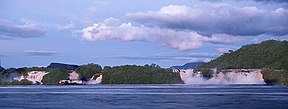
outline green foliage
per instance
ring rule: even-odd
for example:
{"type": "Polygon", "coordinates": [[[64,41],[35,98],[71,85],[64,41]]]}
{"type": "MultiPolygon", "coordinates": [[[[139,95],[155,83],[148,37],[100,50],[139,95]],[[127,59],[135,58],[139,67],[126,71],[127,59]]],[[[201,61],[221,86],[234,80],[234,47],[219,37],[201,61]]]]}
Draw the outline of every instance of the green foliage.
{"type": "Polygon", "coordinates": [[[64,80],[68,79],[69,75],[69,71],[65,69],[59,68],[55,69],[48,69],[48,71],[49,73],[43,77],[42,83],[46,85],[56,85],[58,84],[60,80],[64,80]]]}
{"type": "Polygon", "coordinates": [[[262,71],[264,78],[265,82],[268,84],[283,84],[287,85],[288,83],[288,42],[286,41],[281,41],[269,40],[259,44],[255,44],[247,45],[242,47],[238,50],[234,52],[224,54],[216,59],[209,62],[198,67],[197,69],[206,68],[231,69],[266,69],[262,71]]]}
{"type": "Polygon", "coordinates": [[[99,73],[101,73],[102,69],[100,65],[96,64],[92,64],[94,63],[91,64],[83,65],[76,69],[76,71],[80,76],[80,78],[91,78],[94,74],[99,73]]]}
{"type": "Polygon", "coordinates": [[[0,76],[3,78],[4,76],[4,80],[7,74],[7,70],[3,70],[0,72],[0,76]]]}
{"type": "Polygon", "coordinates": [[[25,67],[16,69],[19,73],[20,71],[22,75],[27,76],[28,76],[28,72],[33,71],[48,71],[48,68],[42,67],[32,67],[30,68],[25,67]]]}
{"type": "Polygon", "coordinates": [[[0,85],[34,85],[33,82],[30,81],[26,79],[24,79],[20,81],[15,80],[11,82],[0,82],[0,85]]]}
{"type": "Polygon", "coordinates": [[[272,84],[273,86],[273,84],[288,85],[288,71],[286,70],[277,70],[265,69],[260,72],[263,74],[263,77],[265,81],[268,84],[272,84]]]}
{"type": "Polygon", "coordinates": [[[250,69],[248,68],[259,69],[265,68],[274,69],[284,69],[288,70],[288,42],[286,41],[282,41],[268,40],[270,41],[266,41],[259,44],[255,44],[247,45],[242,47],[238,50],[234,52],[224,54],[216,59],[211,61],[206,64],[199,66],[199,68],[209,68],[230,69],[236,69],[243,68],[250,69]]]}
{"type": "Polygon", "coordinates": [[[151,65],[140,66],[132,65],[119,66],[113,67],[109,67],[105,66],[103,70],[103,78],[101,83],[104,84],[167,84],[182,83],[179,73],[173,73],[172,70],[169,70],[163,69],[157,65],[153,64],[151,65]]]}
{"type": "Polygon", "coordinates": [[[204,78],[208,79],[212,78],[214,73],[212,69],[208,68],[197,68],[199,69],[195,69],[194,72],[194,73],[199,71],[203,72],[201,73],[204,78]]]}
{"type": "Polygon", "coordinates": [[[20,81],[15,80],[10,83],[6,84],[9,85],[32,85],[34,84],[30,81],[26,79],[24,79],[20,81]]]}

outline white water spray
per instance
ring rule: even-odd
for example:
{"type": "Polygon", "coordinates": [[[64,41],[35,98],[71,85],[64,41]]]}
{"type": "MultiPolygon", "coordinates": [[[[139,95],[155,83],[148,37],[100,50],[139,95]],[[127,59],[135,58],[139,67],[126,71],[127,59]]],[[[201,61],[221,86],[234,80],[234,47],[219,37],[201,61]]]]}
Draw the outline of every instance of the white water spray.
{"type": "Polygon", "coordinates": [[[186,84],[266,84],[264,81],[263,76],[260,69],[232,69],[222,70],[218,72],[217,71],[216,69],[213,69],[213,73],[214,72],[211,78],[209,79],[207,79],[202,76],[202,72],[193,72],[193,69],[190,69],[186,70],[178,70],[180,74],[181,78],[184,82],[186,84]]]}

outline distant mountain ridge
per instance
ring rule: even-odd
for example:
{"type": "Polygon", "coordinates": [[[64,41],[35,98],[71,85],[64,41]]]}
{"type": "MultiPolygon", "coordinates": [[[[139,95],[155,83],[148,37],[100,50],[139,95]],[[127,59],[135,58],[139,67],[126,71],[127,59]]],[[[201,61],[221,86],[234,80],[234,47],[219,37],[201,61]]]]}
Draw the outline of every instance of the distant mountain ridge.
{"type": "Polygon", "coordinates": [[[169,68],[176,69],[193,69],[203,64],[205,64],[205,62],[195,62],[191,63],[187,63],[181,66],[172,66],[169,68]]]}
{"type": "Polygon", "coordinates": [[[241,48],[234,52],[228,53],[226,53],[219,57],[207,63],[200,66],[198,67],[201,68],[210,68],[231,69],[264,69],[262,68],[271,69],[276,69],[280,70],[284,69],[288,70],[288,41],[283,41],[269,40],[258,44],[253,44],[242,46],[241,48]]]}
{"type": "Polygon", "coordinates": [[[73,71],[77,69],[77,68],[81,66],[68,64],[58,63],[52,63],[48,66],[46,67],[49,68],[63,68],[69,70],[73,70],[73,71]]]}

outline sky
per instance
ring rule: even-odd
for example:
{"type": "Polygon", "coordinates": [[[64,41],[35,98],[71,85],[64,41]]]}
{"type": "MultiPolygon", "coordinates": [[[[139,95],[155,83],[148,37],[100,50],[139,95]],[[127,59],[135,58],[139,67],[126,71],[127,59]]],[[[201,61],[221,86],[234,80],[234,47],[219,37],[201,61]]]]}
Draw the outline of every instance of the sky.
{"type": "Polygon", "coordinates": [[[0,0],[0,55],[1,65],[5,68],[18,67],[47,66],[52,62],[56,62],[80,65],[91,63],[98,64],[102,66],[113,66],[131,64],[141,65],[154,63],[164,67],[168,67],[176,65],[182,65],[189,62],[208,62],[216,58],[229,50],[236,50],[244,45],[258,43],[269,39],[280,40],[288,40],[288,0],[189,0],[83,0],[79,1],[63,0],[0,0]]]}

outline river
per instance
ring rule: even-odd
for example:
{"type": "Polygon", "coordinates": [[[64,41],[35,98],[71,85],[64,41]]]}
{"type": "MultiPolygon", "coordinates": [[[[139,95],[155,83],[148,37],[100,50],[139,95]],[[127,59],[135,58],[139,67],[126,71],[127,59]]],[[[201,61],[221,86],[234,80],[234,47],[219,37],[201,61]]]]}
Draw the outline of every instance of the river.
{"type": "Polygon", "coordinates": [[[288,108],[288,86],[278,86],[256,85],[183,85],[156,85],[97,85],[57,86],[47,86],[43,85],[35,86],[4,86],[0,87],[0,105],[1,109],[11,109],[36,108],[55,109],[64,108],[77,109],[81,108],[102,109],[118,108],[123,109],[131,108],[132,109],[158,109],[162,108],[183,109],[205,109],[209,108],[218,109],[234,109],[241,108],[250,109],[273,108],[277,109],[288,108]]]}

